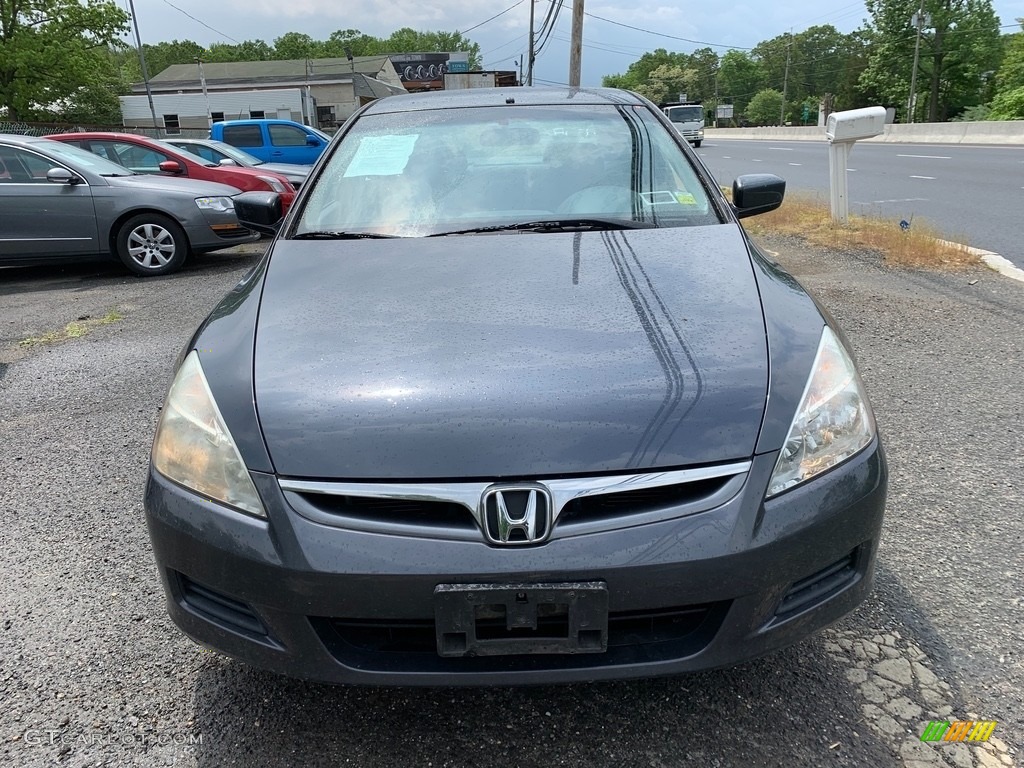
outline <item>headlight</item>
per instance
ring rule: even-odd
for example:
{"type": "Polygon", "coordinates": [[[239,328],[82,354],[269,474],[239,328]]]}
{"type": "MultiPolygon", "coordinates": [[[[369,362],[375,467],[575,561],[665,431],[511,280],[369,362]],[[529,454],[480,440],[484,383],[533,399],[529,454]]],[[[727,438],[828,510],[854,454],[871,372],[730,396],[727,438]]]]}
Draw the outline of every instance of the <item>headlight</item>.
{"type": "Polygon", "coordinates": [[[811,375],[769,484],[767,498],[803,482],[851,457],[870,443],[875,433],[875,422],[853,362],[832,330],[826,326],[821,338],[811,375]]]}
{"type": "Polygon", "coordinates": [[[289,187],[277,179],[267,176],[259,176],[258,178],[268,184],[274,192],[281,194],[287,192],[289,187]]]}
{"type": "Polygon", "coordinates": [[[261,517],[267,516],[242,459],[214,401],[200,364],[198,354],[193,350],[180,366],[169,391],[157,429],[152,452],[152,461],[156,470],[169,479],[200,494],[261,517]]]}
{"type": "Polygon", "coordinates": [[[234,204],[232,198],[220,196],[222,197],[206,197],[196,198],[195,202],[200,209],[205,210],[211,210],[219,212],[229,212],[234,210],[234,204]]]}

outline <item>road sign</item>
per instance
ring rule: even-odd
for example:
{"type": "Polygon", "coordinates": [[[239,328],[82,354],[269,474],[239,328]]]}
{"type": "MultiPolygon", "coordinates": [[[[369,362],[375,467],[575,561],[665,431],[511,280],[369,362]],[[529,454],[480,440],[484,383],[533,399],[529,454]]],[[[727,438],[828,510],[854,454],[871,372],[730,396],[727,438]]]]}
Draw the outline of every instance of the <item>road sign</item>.
{"type": "Polygon", "coordinates": [[[730,104],[723,104],[716,107],[716,118],[721,119],[731,119],[734,115],[734,105],[730,104]]]}

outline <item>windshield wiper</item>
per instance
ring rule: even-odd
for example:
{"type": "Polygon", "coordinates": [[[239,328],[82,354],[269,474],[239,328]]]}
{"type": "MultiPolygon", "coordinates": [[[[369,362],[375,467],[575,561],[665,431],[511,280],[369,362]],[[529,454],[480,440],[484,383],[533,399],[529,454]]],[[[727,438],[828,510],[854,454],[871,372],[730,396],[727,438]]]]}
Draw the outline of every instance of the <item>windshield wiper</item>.
{"type": "Polygon", "coordinates": [[[290,239],[315,239],[334,240],[357,239],[389,239],[398,237],[399,236],[385,234],[365,232],[327,231],[307,231],[295,235],[290,239]]]}
{"type": "Polygon", "coordinates": [[[654,223],[622,218],[588,217],[586,218],[574,218],[543,220],[480,227],[437,233],[429,236],[432,237],[467,234],[508,231],[517,231],[541,233],[575,231],[598,231],[655,228],[654,223]]]}

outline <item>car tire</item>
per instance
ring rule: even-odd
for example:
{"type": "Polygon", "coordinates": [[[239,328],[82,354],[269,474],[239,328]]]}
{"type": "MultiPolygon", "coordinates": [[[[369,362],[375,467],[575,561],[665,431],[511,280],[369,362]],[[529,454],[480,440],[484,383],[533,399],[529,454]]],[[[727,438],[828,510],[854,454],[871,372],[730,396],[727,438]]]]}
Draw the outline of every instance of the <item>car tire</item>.
{"type": "Polygon", "coordinates": [[[143,213],[132,217],[125,221],[118,230],[115,240],[116,253],[123,264],[134,273],[141,276],[154,276],[167,274],[182,268],[191,247],[184,230],[170,218],[156,213],[143,213]]]}
{"type": "Polygon", "coordinates": [[[694,142],[693,143],[694,148],[699,148],[701,145],[702,141],[699,140],[694,142]]]}

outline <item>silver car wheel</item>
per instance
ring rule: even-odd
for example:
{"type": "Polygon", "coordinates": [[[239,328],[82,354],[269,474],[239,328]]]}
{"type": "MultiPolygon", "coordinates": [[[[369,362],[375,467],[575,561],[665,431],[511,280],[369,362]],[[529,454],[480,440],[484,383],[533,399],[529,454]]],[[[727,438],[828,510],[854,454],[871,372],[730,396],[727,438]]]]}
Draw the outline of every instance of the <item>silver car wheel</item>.
{"type": "Polygon", "coordinates": [[[142,267],[149,269],[162,267],[169,263],[178,247],[171,232],[157,224],[147,223],[134,228],[128,235],[128,252],[131,258],[142,267]]]}

